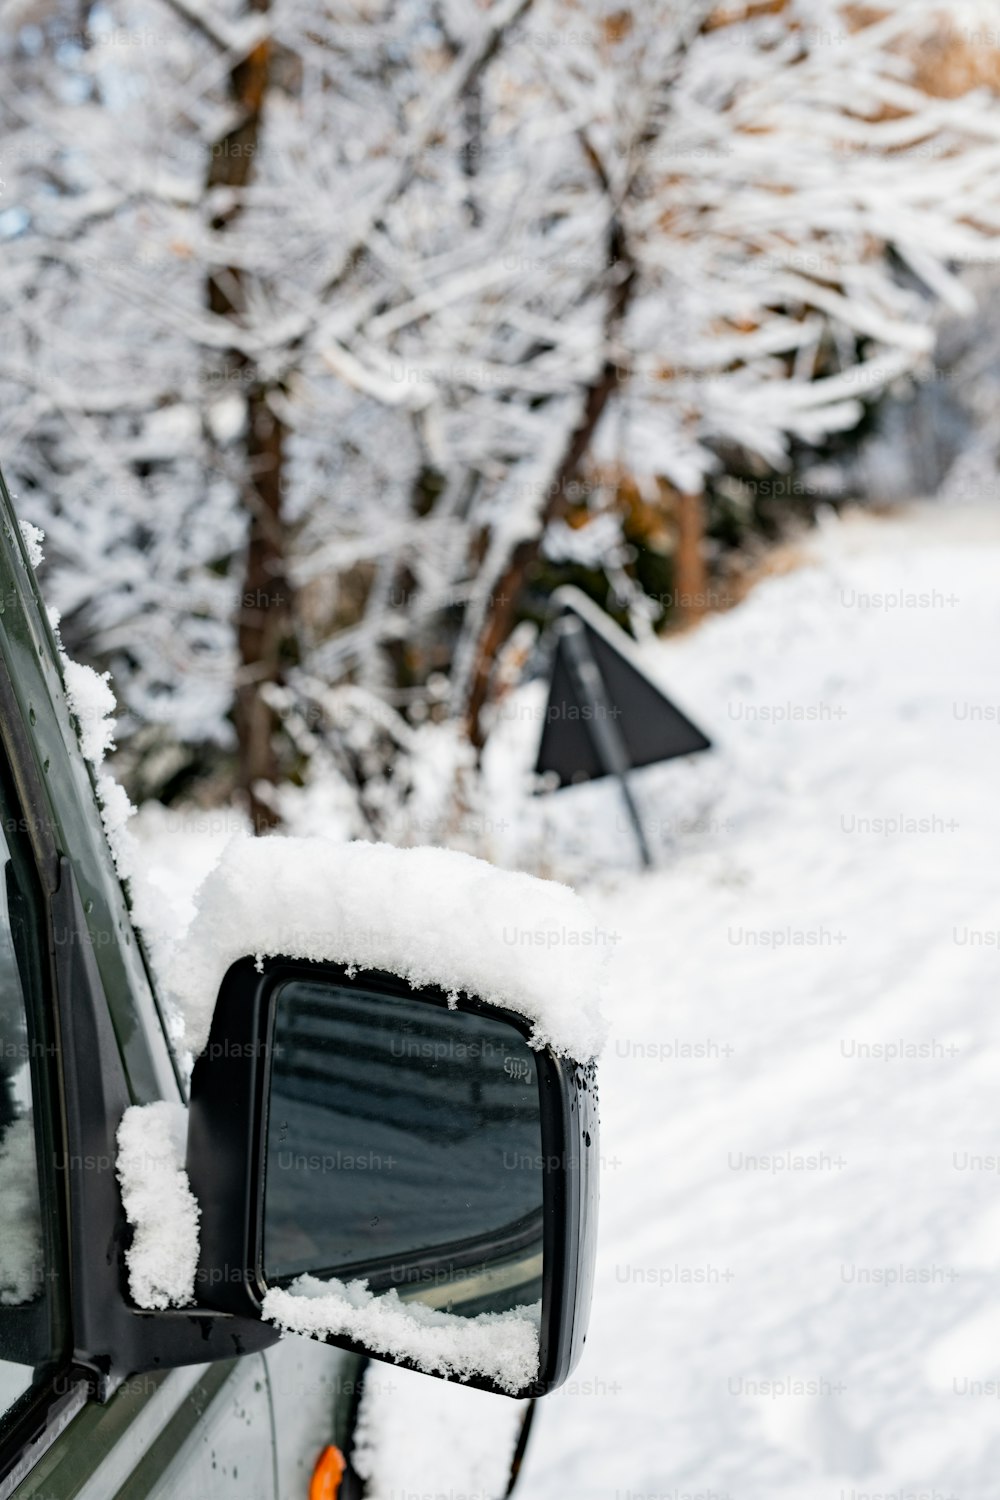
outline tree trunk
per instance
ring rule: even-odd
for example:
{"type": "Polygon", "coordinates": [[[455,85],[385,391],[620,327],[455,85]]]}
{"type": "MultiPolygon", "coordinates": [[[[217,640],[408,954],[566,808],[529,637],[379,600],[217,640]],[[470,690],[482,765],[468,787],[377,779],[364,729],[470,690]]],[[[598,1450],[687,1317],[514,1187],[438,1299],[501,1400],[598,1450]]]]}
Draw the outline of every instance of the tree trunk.
{"type": "Polygon", "coordinates": [[[239,751],[239,786],[244,794],[255,833],[269,830],[279,821],[273,806],[260,795],[261,784],[276,784],[279,778],[279,762],[275,744],[277,724],[274,711],[263,696],[268,685],[281,685],[293,638],[291,590],[287,579],[282,510],[283,426],[268,406],[266,388],[254,387],[248,396],[247,473],[245,502],[251,514],[243,590],[239,605],[237,636],[239,667],[234,715],[239,751]]]}
{"type": "MultiPolygon", "coordinates": [[[[246,389],[246,442],[243,502],[249,514],[248,543],[236,624],[239,661],[233,717],[238,743],[238,785],[244,796],[254,832],[265,832],[280,820],[261,787],[278,782],[280,766],[276,746],[277,719],[267,699],[267,687],[282,685],[286,665],[293,648],[293,603],[285,556],[285,531],[282,510],[285,429],[269,403],[270,388],[260,379],[254,362],[235,347],[226,356],[226,371],[246,389]]],[[[263,111],[270,79],[271,45],[265,38],[232,68],[229,91],[240,112],[234,126],[214,145],[206,187],[242,189],[248,184],[259,145],[263,111]]],[[[224,265],[209,274],[207,290],[208,305],[216,315],[238,322],[245,307],[240,269],[224,265]]],[[[225,208],[212,218],[212,228],[221,235],[239,212],[238,208],[225,208]]],[[[250,12],[266,13],[269,0],[249,0],[250,12]]]]}
{"type": "Polygon", "coordinates": [[[609,352],[596,379],[586,389],[581,417],[572,433],[548,491],[550,498],[541,516],[535,536],[520,543],[512,553],[506,568],[492,592],[493,604],[477,644],[472,682],[466,707],[466,730],[472,745],[481,750],[486,736],[481,713],[487,702],[494,664],[499,652],[513,628],[526,583],[538,559],[547,525],[563,514],[567,506],[566,495],[612,393],[627,376],[615,356],[620,331],[628,309],[634,287],[636,271],[619,220],[613,219],[608,234],[608,265],[614,278],[604,319],[604,345],[609,352]]]}
{"type": "Polygon", "coordinates": [[[704,549],[704,510],[703,495],[695,493],[679,493],[676,500],[677,538],[674,559],[674,600],[676,616],[683,623],[690,623],[705,613],[708,593],[707,573],[704,549]]]}

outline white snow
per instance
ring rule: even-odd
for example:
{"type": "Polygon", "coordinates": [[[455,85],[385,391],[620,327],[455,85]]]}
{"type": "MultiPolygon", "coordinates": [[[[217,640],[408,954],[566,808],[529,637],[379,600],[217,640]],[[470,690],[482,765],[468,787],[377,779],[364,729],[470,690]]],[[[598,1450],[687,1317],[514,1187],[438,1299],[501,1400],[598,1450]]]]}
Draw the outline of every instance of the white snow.
{"type": "Polygon", "coordinates": [[[45,534],[42,529],[25,520],[20,520],[19,525],[30,565],[33,569],[37,569],[41,564],[44,558],[43,549],[45,534]]]}
{"type": "Polygon", "coordinates": [[[410,1360],[421,1370],[461,1379],[476,1375],[488,1377],[512,1395],[528,1386],[538,1373],[539,1337],[538,1333],[539,1307],[519,1308],[503,1313],[465,1317],[435,1310],[418,1302],[403,1302],[394,1289],[376,1296],[363,1281],[342,1282],[305,1275],[298,1278],[288,1289],[271,1288],[264,1297],[263,1316],[287,1330],[316,1337],[346,1336],[363,1344],[374,1352],[410,1360]]]}
{"type": "Polygon", "coordinates": [[[197,1054],[206,1044],[218,988],[230,964],[245,955],[323,959],[397,974],[416,987],[431,984],[508,1008],[533,1022],[532,1041],[584,1061],[597,1054],[605,1037],[599,997],[608,942],[583,901],[565,885],[495,868],[471,856],[451,850],[305,839],[236,837],[195,896],[197,915],[167,964],[166,982],[185,1019],[187,1045],[197,1054]]]}
{"type": "MultiPolygon", "coordinates": [[[[601,1064],[603,1170],[600,1244],[592,1321],[583,1360],[565,1388],[540,1404],[517,1493],[522,1500],[705,1496],[741,1500],[852,1500],[873,1495],[995,1500],[1000,1384],[1000,1146],[995,1092],[1000,1056],[1000,800],[996,796],[1000,711],[996,642],[1000,633],[1000,516],[955,505],[883,520],[832,524],[808,547],[807,566],[763,582],[741,606],[643,655],[717,743],[713,754],[637,774],[634,787],[656,840],[662,866],[648,876],[622,872],[633,856],[613,787],[597,784],[545,799],[543,858],[558,871],[578,860],[571,842],[581,824],[610,869],[587,892],[601,929],[619,933],[611,993],[612,1033],[601,1064]]],[[[455,1392],[428,1380],[421,1396],[393,1392],[400,1425],[411,1408],[455,1392]]],[[[511,767],[507,781],[496,817],[510,813],[521,785],[511,767]]],[[[529,741],[541,725],[537,716],[500,726],[529,741]]],[[[389,1474],[388,1427],[381,1447],[371,1473],[389,1474]]],[[[486,1451],[494,1428],[484,1415],[475,1428],[486,1451]]]]}
{"type": "MultiPolygon", "coordinates": [[[[110,773],[102,769],[107,753],[115,748],[115,713],[117,706],[109,671],[101,674],[85,664],[77,662],[61,651],[60,656],[68,707],[75,720],[82,753],[93,769],[97,795],[105,831],[119,877],[130,882],[134,919],[143,927],[148,921],[155,941],[157,903],[144,900],[147,890],[135,842],[127,825],[136,811],[125,790],[110,773]]],[[[59,632],[57,615],[52,621],[54,631],[59,632]]]]}
{"type": "Polygon", "coordinates": [[[178,942],[193,920],[196,912],[194,896],[221,856],[228,842],[237,834],[249,832],[249,818],[234,808],[216,808],[176,810],[151,801],[144,803],[129,822],[129,833],[135,840],[140,856],[136,862],[143,872],[143,884],[148,896],[142,926],[147,942],[152,936],[154,944],[178,942]]]}
{"type": "Polygon", "coordinates": [[[63,655],[62,664],[68,705],[77,722],[81,748],[84,757],[96,768],[102,764],[106,754],[114,745],[116,699],[110,685],[110,673],[99,674],[91,667],[63,655]]]}
{"type": "Polygon", "coordinates": [[[158,1310],[193,1302],[199,1248],[198,1231],[200,1209],[190,1189],[184,1165],[187,1134],[187,1114],[184,1105],[161,1102],[127,1108],[117,1131],[118,1152],[117,1171],[126,1216],[134,1231],[133,1242],[126,1254],[131,1295],[140,1307],[158,1310]]]}
{"type": "Polygon", "coordinates": [[[605,561],[622,543],[620,517],[609,511],[600,514],[583,526],[573,527],[561,519],[551,521],[546,530],[543,543],[543,553],[549,560],[574,563],[584,567],[600,568],[605,561]]]}
{"type": "Polygon", "coordinates": [[[467,1500],[501,1500],[506,1493],[515,1449],[528,1408],[527,1403],[504,1399],[457,1383],[428,1380],[423,1374],[372,1364],[367,1368],[350,1461],[365,1484],[366,1500],[395,1500],[413,1490],[416,1477],[422,1492],[440,1496],[463,1496],[467,1500]]]}
{"type": "Polygon", "coordinates": [[[30,1114],[25,1114],[7,1125],[0,1136],[0,1201],[3,1211],[0,1220],[0,1306],[21,1304],[31,1301],[40,1291],[43,1266],[38,1174],[36,1165],[33,1126],[30,1114]]]}
{"type": "Polygon", "coordinates": [[[136,810],[124,789],[110,773],[97,776],[96,784],[104,828],[119,877],[132,882],[133,915],[139,926],[144,926],[144,908],[141,903],[142,882],[136,880],[139,870],[135,847],[128,824],[136,810]]]}
{"type": "MultiPolygon", "coordinates": [[[[592,1322],[583,1360],[566,1387],[541,1405],[518,1490],[519,1500],[700,1495],[746,1500],[856,1500],[875,1495],[995,1500],[1000,1384],[1000,1136],[996,1097],[1000,1028],[1000,842],[1000,679],[998,673],[1000,517],[925,509],[906,519],[835,526],[816,542],[814,564],[761,585],[742,606],[649,653],[717,743],[718,798],[673,839],[660,870],[588,892],[603,924],[621,930],[611,996],[612,1032],[601,1066],[603,1164],[600,1243],[592,1322]]],[[[638,796],[651,822],[688,778],[682,765],[635,777],[638,796]]],[[[602,802],[608,826],[619,816],[610,786],[602,802]]]]}

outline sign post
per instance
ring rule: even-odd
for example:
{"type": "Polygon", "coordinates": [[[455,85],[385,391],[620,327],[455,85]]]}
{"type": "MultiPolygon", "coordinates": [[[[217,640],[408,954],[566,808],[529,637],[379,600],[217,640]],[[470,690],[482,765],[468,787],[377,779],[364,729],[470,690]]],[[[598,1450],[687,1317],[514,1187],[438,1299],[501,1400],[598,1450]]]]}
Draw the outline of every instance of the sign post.
{"type": "Polygon", "coordinates": [[[571,612],[566,612],[557,623],[556,628],[560,642],[565,649],[566,663],[579,703],[592,707],[593,713],[586,723],[604,773],[617,778],[628,816],[632,824],[643,865],[651,869],[653,860],[637,806],[627,779],[630,763],[624,738],[619,728],[603,677],[590,649],[582,621],[571,612]]]}
{"type": "Polygon", "coordinates": [[[535,768],[538,774],[556,773],[560,788],[609,775],[617,780],[644,867],[654,864],[649,842],[628,778],[629,769],[710,749],[711,742],[647,674],[631,639],[576,589],[559,589],[554,601],[562,608],[554,626],[555,646],[545,720],[535,768]]]}

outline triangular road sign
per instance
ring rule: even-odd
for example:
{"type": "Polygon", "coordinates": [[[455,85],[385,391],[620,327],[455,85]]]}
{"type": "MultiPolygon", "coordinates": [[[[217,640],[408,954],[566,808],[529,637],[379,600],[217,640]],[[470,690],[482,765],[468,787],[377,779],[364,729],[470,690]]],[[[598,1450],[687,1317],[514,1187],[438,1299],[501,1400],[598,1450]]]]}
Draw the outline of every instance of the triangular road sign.
{"type": "Polygon", "coordinates": [[[559,612],[555,625],[556,641],[544,724],[535,772],[554,774],[562,787],[662,761],[711,749],[711,742],[644,671],[633,641],[579,590],[566,587],[553,596],[559,612]]]}

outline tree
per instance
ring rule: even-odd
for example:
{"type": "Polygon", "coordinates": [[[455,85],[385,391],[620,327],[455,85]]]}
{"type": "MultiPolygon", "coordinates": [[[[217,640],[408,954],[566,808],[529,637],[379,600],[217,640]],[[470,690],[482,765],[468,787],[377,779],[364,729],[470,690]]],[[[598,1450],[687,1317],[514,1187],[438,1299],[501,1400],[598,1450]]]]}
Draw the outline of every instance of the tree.
{"type": "Polygon", "coordinates": [[[816,444],[855,425],[876,393],[931,358],[934,302],[968,303],[955,267],[997,255],[999,108],[982,88],[997,55],[974,38],[990,11],[923,0],[882,0],[874,12],[831,0],[715,4],[649,0],[612,13],[594,0],[499,0],[487,7],[370,1],[348,19],[335,7],[276,0],[265,10],[196,9],[185,0],[119,0],[91,11],[83,42],[57,3],[15,41],[4,60],[6,242],[0,289],[10,339],[0,367],[6,462],[27,514],[48,528],[51,575],[71,648],[116,669],[139,785],[162,788],[195,742],[207,767],[238,749],[234,775],[261,823],[277,815],[266,782],[320,766],[352,790],[362,829],[397,831],[436,722],[448,732],[453,769],[486,734],[496,665],[537,575],[545,535],[570,509],[615,517],[624,479],[654,505],[682,495],[681,577],[698,578],[701,488],[738,451],[781,469],[795,440],[816,444]]]}

